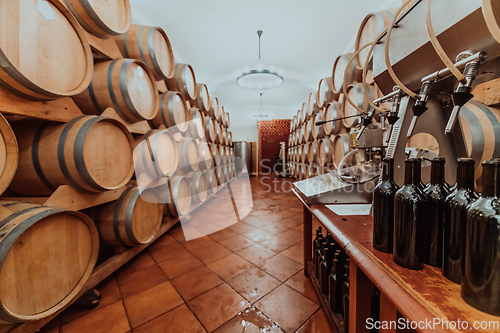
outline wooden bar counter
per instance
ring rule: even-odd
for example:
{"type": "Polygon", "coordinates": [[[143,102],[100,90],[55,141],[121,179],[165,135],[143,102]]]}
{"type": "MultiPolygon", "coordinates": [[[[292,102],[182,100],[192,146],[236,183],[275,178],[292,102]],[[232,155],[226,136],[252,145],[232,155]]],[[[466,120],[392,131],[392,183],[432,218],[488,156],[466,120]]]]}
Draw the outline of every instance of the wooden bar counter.
{"type": "MultiPolygon", "coordinates": [[[[500,332],[500,317],[492,316],[475,309],[464,302],[460,295],[460,286],[446,279],[442,274],[440,269],[428,266],[419,271],[409,270],[396,265],[392,259],[392,255],[376,251],[372,245],[372,230],[373,222],[371,216],[339,216],[323,205],[307,205],[294,190],[294,193],[304,206],[303,216],[304,220],[304,253],[305,273],[308,277],[312,258],[313,216],[327,230],[346,251],[350,258],[349,325],[349,333],[370,332],[365,323],[371,312],[371,298],[373,286],[377,287],[381,293],[380,321],[410,321],[419,326],[414,329],[401,330],[393,327],[389,329],[379,329],[383,333],[407,332],[500,332]],[[433,326],[432,323],[439,320],[439,324],[433,326]],[[483,325],[477,327],[472,325],[483,325]]],[[[325,313],[333,329],[343,332],[344,328],[338,319],[329,309],[325,297],[315,288],[322,303],[325,313]]],[[[316,277],[310,277],[313,281],[316,277]]]]}

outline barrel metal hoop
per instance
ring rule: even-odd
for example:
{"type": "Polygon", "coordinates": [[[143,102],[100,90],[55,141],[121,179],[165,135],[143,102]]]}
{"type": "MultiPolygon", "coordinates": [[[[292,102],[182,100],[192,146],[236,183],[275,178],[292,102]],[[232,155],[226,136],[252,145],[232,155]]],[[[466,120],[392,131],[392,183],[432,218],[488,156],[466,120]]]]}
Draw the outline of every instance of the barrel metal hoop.
{"type": "MultiPolygon", "coordinates": [[[[70,0],[63,0],[65,5],[69,10],[75,17],[80,25],[86,30],[90,33],[101,38],[106,38],[108,37],[94,30],[83,18],[70,0]]],[[[79,1],[83,8],[83,5],[81,4],[81,0],[79,0],[79,1]]]]}
{"type": "Polygon", "coordinates": [[[18,90],[13,87],[6,82],[4,80],[0,79],[0,87],[10,92],[15,95],[19,96],[25,99],[37,100],[42,101],[42,99],[38,99],[25,93],[18,90]]]}
{"type": "MultiPolygon", "coordinates": [[[[142,120],[146,120],[137,110],[134,105],[131,99],[127,86],[127,73],[130,65],[136,61],[132,59],[127,59],[122,62],[119,74],[119,84],[122,97],[128,109],[133,116],[137,119],[142,120]]],[[[148,72],[141,67],[142,71],[143,69],[145,73],[149,78],[148,72]]],[[[137,121],[133,119],[129,122],[134,122],[137,121]]]]}
{"type": "Polygon", "coordinates": [[[95,109],[97,110],[99,114],[103,113],[104,109],[100,106],[96,96],[95,93],[93,85],[93,80],[89,83],[88,89],[90,97],[95,109]]]}
{"type": "Polygon", "coordinates": [[[163,74],[163,72],[160,66],[154,50],[154,34],[156,30],[156,27],[149,27],[149,30],[147,36],[147,42],[149,55],[152,63],[153,67],[156,71],[163,79],[164,79],[168,78],[163,74]]]}
{"type": "Polygon", "coordinates": [[[129,54],[128,49],[127,41],[128,31],[123,34],[122,35],[122,41],[124,54],[125,58],[130,58],[129,54]]]}
{"type": "Polygon", "coordinates": [[[125,231],[127,236],[130,241],[134,243],[141,244],[141,243],[136,237],[133,230],[133,220],[132,222],[133,213],[135,206],[136,203],[140,195],[140,190],[136,189],[135,193],[132,194],[128,203],[129,203],[127,207],[126,208],[124,220],[125,231]]]}
{"type": "MultiPolygon", "coordinates": [[[[1,229],[7,225],[10,222],[17,217],[25,213],[29,212],[33,210],[42,207],[40,206],[33,206],[35,207],[30,207],[26,209],[22,210],[18,212],[15,212],[4,219],[0,221],[0,229],[1,229]]],[[[4,207],[8,207],[19,203],[15,202],[17,203],[11,203],[7,205],[2,206],[4,207]]]]}
{"type": "Polygon", "coordinates": [[[32,146],[32,160],[35,171],[42,182],[49,190],[55,191],[57,187],[52,184],[47,178],[42,170],[39,158],[39,151],[40,141],[46,128],[50,125],[50,122],[46,122],[40,126],[40,127],[36,132],[33,139],[32,146]]]}
{"type": "Polygon", "coordinates": [[[80,116],[75,118],[66,124],[63,129],[60,135],[57,147],[57,155],[60,168],[65,178],[69,183],[72,187],[80,191],[88,193],[89,191],[85,189],[76,182],[69,172],[66,163],[65,154],[65,150],[66,140],[69,133],[73,126],[80,120],[85,117],[89,117],[84,115],[85,116],[80,116]]]}
{"type": "MultiPolygon", "coordinates": [[[[28,90],[33,92],[39,95],[49,98],[57,98],[62,97],[38,86],[31,81],[27,78],[9,61],[7,57],[0,48],[0,67],[9,77],[13,79],[19,84],[28,90]]],[[[29,96],[29,99],[33,99],[33,96],[29,96]]],[[[19,92],[25,95],[27,93],[19,92]]],[[[11,86],[12,89],[18,90],[11,86]]]]}
{"type": "Polygon", "coordinates": [[[113,89],[113,71],[114,67],[118,61],[122,60],[124,59],[114,59],[109,66],[107,76],[107,80],[108,92],[110,96],[116,112],[125,120],[130,122],[134,121],[129,117],[125,113],[120,106],[116,98],[115,93],[113,89]]]}
{"type": "Polygon", "coordinates": [[[145,26],[141,26],[139,29],[138,36],[138,40],[140,56],[142,61],[147,64],[148,63],[145,56],[143,46],[143,37],[142,37],[144,29],[147,27],[145,26]]]}
{"type": "MultiPolygon", "coordinates": [[[[178,125],[174,116],[174,99],[177,95],[177,93],[172,93],[169,95],[167,111],[168,112],[168,116],[170,123],[174,126],[178,126],[178,125]]],[[[163,111],[162,116],[164,116],[164,112],[163,111]]],[[[181,97],[181,101],[182,103],[182,99],[181,97]]],[[[162,106],[163,108],[163,104],[162,102],[162,106]]],[[[184,109],[184,104],[183,107],[184,109]]]]}
{"type": "Polygon", "coordinates": [[[119,198],[116,205],[113,216],[113,228],[114,234],[119,243],[123,245],[129,245],[123,239],[120,233],[119,226],[119,217],[121,209],[122,204],[126,197],[134,188],[135,187],[128,187],[122,194],[119,198]]]}
{"type": "Polygon", "coordinates": [[[84,145],[87,133],[91,126],[98,121],[102,120],[102,118],[97,116],[90,119],[86,120],[84,124],[80,127],[75,137],[73,152],[73,156],[78,173],[87,185],[94,189],[98,191],[106,191],[107,189],[98,184],[92,177],[89,172],[86,166],[84,152],[84,145]]]}
{"type": "MultiPolygon", "coordinates": [[[[160,104],[160,112],[163,125],[167,128],[169,127],[166,121],[164,109],[164,104],[166,95],[173,95],[172,93],[167,92],[162,94],[160,104]]],[[[170,96],[168,102],[170,103],[170,96]]],[[[168,112],[168,107],[167,110],[168,112]]]]}
{"type": "Polygon", "coordinates": [[[500,123],[491,110],[484,105],[479,102],[475,101],[470,101],[470,103],[474,105],[483,111],[488,118],[494,130],[495,138],[495,146],[493,154],[493,157],[497,157],[500,156],[500,123]]]}
{"type": "Polygon", "coordinates": [[[105,34],[104,34],[99,33],[99,35],[105,38],[109,37],[107,35],[113,36],[117,36],[120,35],[120,32],[117,32],[109,28],[101,19],[94,10],[91,5],[89,1],[90,0],[78,0],[80,4],[85,11],[88,15],[91,20],[98,26],[98,28],[102,30],[105,34]]]}

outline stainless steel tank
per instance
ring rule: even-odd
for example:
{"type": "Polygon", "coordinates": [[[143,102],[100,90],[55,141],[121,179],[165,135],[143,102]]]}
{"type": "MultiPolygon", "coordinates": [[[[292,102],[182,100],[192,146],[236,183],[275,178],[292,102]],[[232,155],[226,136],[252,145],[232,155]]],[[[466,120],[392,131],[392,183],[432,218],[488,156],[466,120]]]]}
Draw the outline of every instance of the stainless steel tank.
{"type": "Polygon", "coordinates": [[[235,160],[236,171],[238,174],[244,169],[245,163],[249,174],[253,172],[252,153],[252,146],[251,142],[241,141],[243,142],[233,142],[235,160]]]}

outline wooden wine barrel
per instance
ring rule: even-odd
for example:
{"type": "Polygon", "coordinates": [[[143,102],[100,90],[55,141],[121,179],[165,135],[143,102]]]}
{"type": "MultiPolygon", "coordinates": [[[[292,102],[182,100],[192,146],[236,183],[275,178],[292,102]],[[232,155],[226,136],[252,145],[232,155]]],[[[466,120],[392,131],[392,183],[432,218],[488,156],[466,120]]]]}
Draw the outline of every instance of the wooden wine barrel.
{"type": "Polygon", "coordinates": [[[321,80],[320,79],[317,95],[317,106],[321,109],[326,108],[327,104],[338,99],[338,94],[334,93],[333,90],[333,81],[331,77],[329,77],[321,80]]]}
{"type": "Polygon", "coordinates": [[[235,148],[231,147],[230,148],[229,152],[230,150],[231,162],[234,163],[235,163],[235,160],[234,149],[235,148]]]}
{"type": "Polygon", "coordinates": [[[218,186],[216,174],[215,170],[212,168],[204,171],[203,173],[205,177],[205,181],[207,188],[207,194],[209,194],[214,193],[218,186]]]}
{"type": "MultiPolygon", "coordinates": [[[[328,103],[325,109],[325,120],[330,120],[337,119],[342,117],[342,104],[338,102],[335,101],[328,103]]],[[[325,123],[323,126],[325,135],[335,135],[340,133],[343,128],[343,123],[340,119],[339,121],[325,123]]]]}
{"type": "Polygon", "coordinates": [[[205,134],[205,131],[203,123],[202,114],[198,108],[190,108],[188,111],[188,130],[187,132],[190,137],[194,139],[200,139],[204,138],[205,134]]]}
{"type": "Polygon", "coordinates": [[[217,123],[215,124],[216,128],[216,132],[218,136],[218,143],[221,145],[225,144],[224,143],[224,127],[219,123],[218,125],[217,123]]]}
{"type": "Polygon", "coordinates": [[[312,138],[313,140],[317,140],[322,138],[325,137],[324,125],[321,125],[317,126],[316,124],[317,122],[325,120],[325,116],[324,111],[320,111],[322,112],[316,114],[311,118],[310,123],[311,132],[312,138]]]}
{"type": "Polygon", "coordinates": [[[230,127],[230,117],[229,112],[227,112],[225,113],[226,121],[225,119],[226,128],[229,129],[230,127]]]}
{"type": "Polygon", "coordinates": [[[171,133],[167,130],[149,130],[144,135],[140,135],[135,138],[134,161],[135,172],[136,176],[145,173],[150,179],[154,179],[172,174],[176,171],[178,164],[178,157],[176,151],[176,142],[171,133]]]}
{"type": "Polygon", "coordinates": [[[191,190],[191,197],[193,202],[196,203],[202,203],[206,201],[208,193],[207,192],[207,184],[206,179],[204,173],[200,172],[194,172],[191,176],[189,182],[190,180],[191,190]]]}
{"type": "Polygon", "coordinates": [[[309,145],[308,150],[309,148],[308,155],[308,161],[307,159],[308,164],[317,164],[318,162],[318,152],[319,154],[318,146],[318,142],[311,142],[309,145]]]}
{"type": "Polygon", "coordinates": [[[307,166],[308,179],[309,178],[313,178],[318,176],[322,174],[320,167],[316,164],[311,164],[307,166]]]}
{"type": "Polygon", "coordinates": [[[309,157],[309,149],[310,143],[308,142],[303,145],[301,153],[301,163],[306,163],[308,161],[309,157]]]}
{"type": "Polygon", "coordinates": [[[211,101],[208,90],[207,86],[204,84],[197,84],[196,87],[196,94],[195,105],[203,114],[208,115],[208,113],[211,107],[211,101]]]}
{"type": "Polygon", "coordinates": [[[227,181],[225,177],[225,172],[224,167],[225,166],[221,165],[215,168],[219,185],[224,185],[227,181]]]}
{"type": "Polygon", "coordinates": [[[220,110],[220,116],[218,120],[220,124],[224,127],[226,127],[226,113],[223,105],[222,107],[221,105],[220,110]]]}
{"type": "Polygon", "coordinates": [[[166,80],[166,83],[169,90],[173,91],[177,91],[181,93],[187,101],[195,101],[196,97],[196,80],[194,72],[190,64],[184,64],[176,63],[173,77],[166,80]]]}
{"type": "Polygon", "coordinates": [[[200,141],[198,145],[199,168],[201,170],[205,170],[211,168],[213,168],[213,161],[209,145],[207,142],[201,141],[200,141]]]}
{"type": "Polygon", "coordinates": [[[0,224],[3,228],[0,237],[0,260],[2,264],[0,270],[0,323],[17,323],[42,319],[58,312],[74,299],[88,280],[95,266],[99,251],[99,237],[97,229],[91,219],[82,213],[32,204],[11,202],[0,202],[4,209],[0,218],[0,224]]]}
{"type": "Polygon", "coordinates": [[[64,3],[85,30],[95,36],[103,39],[123,34],[127,32],[131,25],[132,16],[129,0],[96,1],[88,0],[63,0],[64,3]]]}
{"type": "Polygon", "coordinates": [[[152,127],[157,128],[163,125],[171,132],[179,132],[184,133],[188,128],[188,122],[187,124],[188,116],[184,98],[179,92],[173,91],[169,91],[161,95],[160,102],[160,108],[158,113],[154,119],[148,122],[152,127]]]}
{"type": "Polygon", "coordinates": [[[305,142],[309,142],[313,141],[311,122],[310,121],[306,121],[303,126],[304,130],[304,140],[305,142]]]}
{"type": "Polygon", "coordinates": [[[298,116],[294,115],[291,122],[290,127],[290,133],[293,133],[295,131],[296,125],[297,117],[298,116]]]}
{"type": "Polygon", "coordinates": [[[165,80],[173,77],[175,65],[174,56],[170,42],[164,30],[158,27],[135,25],[131,25],[130,29],[122,35],[114,38],[117,44],[125,58],[140,60],[145,63],[152,72],[156,80],[165,80]]]}
{"type": "MultiPolygon", "coordinates": [[[[391,22],[394,17],[394,10],[382,10],[382,11],[371,13],[366,16],[359,27],[355,43],[355,51],[357,51],[362,47],[373,42],[383,31],[387,27],[389,26],[391,22]]],[[[362,70],[369,55],[369,47],[368,47],[358,53],[355,58],[355,64],[357,68],[362,70]]]]}
{"type": "Polygon", "coordinates": [[[221,164],[224,165],[228,163],[228,160],[225,149],[226,147],[219,145],[218,147],[221,159],[221,164]]]}
{"type": "Polygon", "coordinates": [[[306,165],[303,163],[299,163],[298,166],[297,179],[300,181],[306,179],[306,165]]]}
{"type": "MultiPolygon", "coordinates": [[[[362,85],[358,83],[355,83],[348,86],[346,93],[354,104],[355,104],[365,112],[368,112],[370,108],[368,101],[364,98],[362,85]]],[[[353,107],[348,101],[344,101],[342,105],[342,115],[343,117],[359,115],[361,113],[353,107]]],[[[356,126],[362,122],[361,116],[357,117],[345,119],[342,120],[344,127],[351,128],[356,126]]],[[[366,87],[367,91],[369,97],[372,101],[378,98],[378,92],[376,87],[368,85],[363,85],[366,87]]]]}
{"type": "Polygon", "coordinates": [[[317,110],[319,110],[316,105],[317,101],[317,97],[315,92],[309,94],[306,105],[307,105],[307,119],[310,120],[317,110]]]}
{"type": "Polygon", "coordinates": [[[209,109],[209,114],[215,122],[219,122],[218,121],[220,117],[220,107],[219,103],[218,98],[215,97],[211,99],[212,101],[212,106],[210,110],[209,109]]]}
{"type": "MultiPolygon", "coordinates": [[[[189,213],[191,205],[191,188],[188,181],[185,177],[179,175],[167,178],[157,179],[154,189],[161,193],[164,197],[165,206],[164,215],[174,218],[178,216],[183,216],[189,213]]],[[[161,198],[161,195],[157,196],[161,198]]]]}
{"type": "Polygon", "coordinates": [[[204,128],[205,138],[207,142],[214,142],[216,138],[216,131],[213,119],[209,116],[203,116],[203,120],[204,128]]]}
{"type": "MultiPolygon", "coordinates": [[[[350,145],[351,139],[349,134],[345,133],[343,133],[335,136],[332,144],[333,146],[333,163],[336,169],[337,169],[340,163],[344,157],[351,149],[350,145]]],[[[351,162],[352,164],[356,164],[355,156],[353,156],[353,158],[351,162]]]]}
{"type": "Polygon", "coordinates": [[[355,82],[360,82],[362,77],[362,72],[358,69],[353,60],[347,70],[347,64],[352,58],[352,53],[340,55],[336,58],[333,68],[332,73],[333,92],[337,94],[343,93],[343,86],[344,76],[346,75],[347,86],[355,82]]]}
{"type": "Polygon", "coordinates": [[[162,222],[163,208],[159,202],[155,201],[149,202],[143,199],[143,195],[137,186],[133,186],[126,189],[118,200],[104,205],[99,208],[96,214],[96,223],[98,227],[101,241],[109,247],[132,246],[147,244],[151,242],[159,231],[162,222]]]}
{"type": "Polygon", "coordinates": [[[210,143],[210,148],[213,160],[215,165],[217,166],[222,164],[221,156],[220,155],[220,150],[217,144],[213,143],[211,145],[210,143]]]}
{"type": "Polygon", "coordinates": [[[179,163],[178,168],[180,168],[182,172],[187,173],[197,171],[199,167],[198,145],[197,145],[196,141],[190,138],[183,137],[177,146],[178,148],[179,163]]]}
{"type": "Polygon", "coordinates": [[[228,131],[228,135],[229,145],[231,148],[233,145],[233,136],[231,131],[228,131]]]}
{"type": "Polygon", "coordinates": [[[4,0],[0,6],[0,15],[2,23],[2,33],[0,37],[0,87],[23,98],[34,100],[48,100],[80,94],[86,89],[92,79],[93,67],[93,58],[91,49],[83,30],[70,12],[58,1],[44,1],[30,0],[24,1],[4,0]]]}
{"type": "Polygon", "coordinates": [[[59,185],[68,185],[81,192],[99,192],[116,189],[125,185],[130,179],[134,172],[132,147],[134,143],[131,133],[119,122],[109,118],[94,116],[80,116],[65,124],[27,120],[18,121],[12,124],[13,129],[18,139],[20,155],[18,170],[10,186],[11,190],[19,194],[29,196],[50,196],[59,185]]]}
{"type": "Polygon", "coordinates": [[[133,123],[145,120],[152,120],[158,115],[158,101],[159,97],[155,79],[152,73],[145,64],[140,61],[130,59],[115,59],[115,60],[96,63],[92,80],[86,91],[72,98],[84,113],[94,115],[99,115],[107,108],[113,108],[118,114],[122,118],[128,122],[133,123]]]}
{"type": "Polygon", "coordinates": [[[11,127],[3,115],[0,114],[0,195],[7,189],[11,182],[17,170],[19,156],[19,152],[17,140],[13,131],[11,127]]]}
{"type": "Polygon", "coordinates": [[[333,162],[333,146],[330,137],[326,137],[319,141],[318,150],[318,165],[322,166],[332,164],[333,162]]]}
{"type": "Polygon", "coordinates": [[[491,106],[486,106],[478,101],[470,101],[463,106],[459,114],[460,127],[456,126],[455,129],[461,128],[464,138],[467,153],[469,157],[474,159],[476,163],[475,177],[478,187],[482,187],[482,162],[492,158],[500,158],[500,108],[491,106]]]}
{"type": "Polygon", "coordinates": [[[297,112],[296,117],[297,115],[296,129],[300,128],[300,127],[302,123],[302,117],[300,108],[297,112]]]}

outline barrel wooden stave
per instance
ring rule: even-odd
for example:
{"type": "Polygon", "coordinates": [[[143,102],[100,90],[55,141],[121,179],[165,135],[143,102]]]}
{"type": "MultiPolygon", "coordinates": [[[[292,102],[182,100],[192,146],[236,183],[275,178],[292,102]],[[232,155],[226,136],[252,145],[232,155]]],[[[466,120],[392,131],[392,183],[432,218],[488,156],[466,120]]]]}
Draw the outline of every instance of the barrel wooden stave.
{"type": "Polygon", "coordinates": [[[176,142],[171,133],[167,130],[149,130],[144,135],[140,135],[135,138],[135,142],[136,146],[134,150],[134,163],[136,176],[145,173],[149,179],[154,179],[174,173],[178,165],[178,157],[176,153],[176,142]]]}
{"type": "Polygon", "coordinates": [[[162,222],[163,208],[159,202],[155,200],[147,201],[142,199],[147,195],[140,192],[138,186],[131,186],[117,200],[99,207],[96,217],[96,222],[98,226],[100,237],[103,243],[109,247],[128,246],[136,246],[150,243],[158,233],[162,222]]]}
{"type": "Polygon", "coordinates": [[[135,25],[131,25],[130,29],[122,35],[114,38],[118,46],[125,58],[140,60],[145,63],[152,72],[156,80],[165,80],[173,77],[175,66],[173,51],[169,40],[164,30],[158,27],[135,25]]]}
{"type": "Polygon", "coordinates": [[[14,0],[5,0],[0,3],[0,14],[4,33],[0,37],[0,87],[10,92],[26,99],[37,100],[49,100],[81,94],[87,87],[92,79],[93,67],[93,58],[89,43],[80,25],[64,5],[58,1],[48,1],[40,4],[35,0],[18,1],[14,0]],[[43,6],[42,11],[38,9],[38,5],[43,6]]]}
{"type": "Polygon", "coordinates": [[[208,116],[208,113],[211,108],[211,101],[207,86],[204,84],[197,83],[196,88],[196,94],[195,105],[203,114],[207,114],[208,116]]]}
{"type": "Polygon", "coordinates": [[[339,55],[335,60],[332,72],[333,92],[337,94],[344,92],[343,87],[344,78],[345,76],[347,86],[355,82],[361,82],[362,73],[355,65],[354,61],[352,61],[348,68],[347,64],[353,58],[353,53],[339,55]]]}
{"type": "Polygon", "coordinates": [[[195,101],[196,97],[196,79],[193,68],[188,64],[176,63],[173,77],[166,80],[167,87],[171,91],[177,91],[181,93],[187,101],[195,101]]]}
{"type": "Polygon", "coordinates": [[[130,123],[154,119],[158,113],[159,98],[155,79],[152,73],[146,65],[139,61],[131,59],[115,59],[115,60],[96,63],[94,71],[92,81],[86,90],[82,93],[72,97],[83,113],[93,115],[99,115],[107,108],[113,108],[121,118],[130,123]]]}
{"type": "Polygon", "coordinates": [[[50,196],[59,185],[68,185],[79,191],[94,193],[120,188],[129,181],[134,172],[132,147],[134,143],[130,132],[119,122],[109,118],[94,116],[80,116],[65,124],[27,120],[14,122],[12,126],[19,143],[20,158],[17,172],[9,188],[16,193],[28,196],[50,196]]]}
{"type": "Polygon", "coordinates": [[[4,225],[0,239],[1,266],[0,277],[0,323],[17,323],[42,319],[56,313],[70,303],[83,287],[93,271],[99,252],[99,235],[93,221],[82,213],[49,207],[13,202],[0,202],[6,212],[11,211],[10,215],[2,216],[0,223],[4,225]]]}

